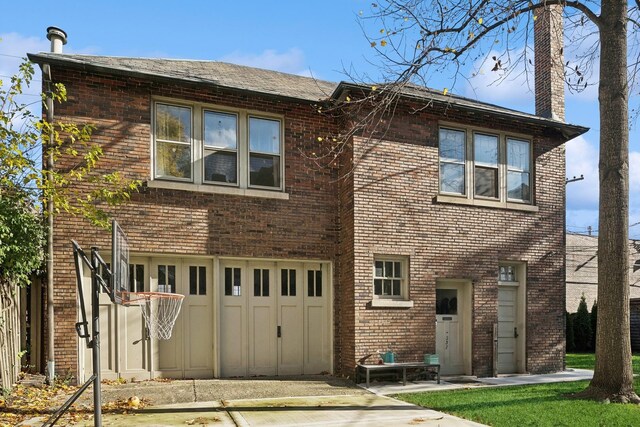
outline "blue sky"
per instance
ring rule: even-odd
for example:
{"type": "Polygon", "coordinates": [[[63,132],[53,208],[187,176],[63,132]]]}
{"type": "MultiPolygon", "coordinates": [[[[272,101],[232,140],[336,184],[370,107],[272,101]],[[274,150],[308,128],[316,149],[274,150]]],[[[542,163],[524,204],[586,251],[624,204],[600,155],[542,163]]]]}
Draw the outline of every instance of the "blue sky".
{"type": "MultiPolygon", "coordinates": [[[[336,81],[348,79],[343,70],[353,69],[375,78],[377,73],[375,52],[370,46],[359,23],[359,12],[368,13],[371,2],[362,0],[282,1],[199,1],[191,0],[154,2],[113,0],[107,1],[37,1],[28,2],[31,13],[25,13],[24,3],[12,1],[3,5],[0,23],[0,79],[4,79],[16,69],[20,57],[27,52],[45,51],[50,48],[44,32],[48,26],[55,25],[65,30],[70,37],[64,52],[85,54],[220,60],[336,81]]],[[[567,144],[567,177],[583,174],[586,179],[567,185],[567,229],[584,233],[589,225],[597,231],[598,175],[598,134],[599,130],[597,92],[595,88],[580,94],[567,94],[567,121],[590,127],[589,132],[567,144]]],[[[458,94],[529,112],[534,110],[533,95],[523,80],[505,81],[498,86],[492,85],[492,73],[480,73],[470,84],[455,87],[458,94]]],[[[640,133],[637,122],[632,128],[630,158],[631,184],[631,224],[640,221],[640,133]]],[[[437,89],[451,86],[446,75],[430,82],[437,89]]],[[[640,224],[630,228],[630,236],[640,240],[640,224]]],[[[367,22],[372,34],[376,31],[375,24],[367,22]]],[[[37,83],[32,95],[37,93],[37,83]]]]}

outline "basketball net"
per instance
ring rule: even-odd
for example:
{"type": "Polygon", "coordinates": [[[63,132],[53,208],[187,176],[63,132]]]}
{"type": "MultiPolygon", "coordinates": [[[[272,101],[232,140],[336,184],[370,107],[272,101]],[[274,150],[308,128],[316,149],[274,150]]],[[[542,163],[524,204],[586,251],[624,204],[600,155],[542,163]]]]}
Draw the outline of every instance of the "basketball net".
{"type": "Polygon", "coordinates": [[[130,292],[128,301],[122,303],[129,306],[138,305],[140,308],[150,337],[161,340],[169,340],[172,334],[172,330],[179,313],[184,296],[180,294],[155,292],[130,292]]]}

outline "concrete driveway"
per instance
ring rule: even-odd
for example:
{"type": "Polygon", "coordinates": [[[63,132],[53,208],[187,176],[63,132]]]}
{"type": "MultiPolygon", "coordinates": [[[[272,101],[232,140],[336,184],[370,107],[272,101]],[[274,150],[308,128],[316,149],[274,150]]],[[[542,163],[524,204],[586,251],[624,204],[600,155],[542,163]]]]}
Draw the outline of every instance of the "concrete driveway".
{"type": "MultiPolygon", "coordinates": [[[[251,379],[149,381],[116,385],[102,385],[103,403],[135,396],[150,400],[151,405],[142,410],[126,414],[103,414],[103,426],[170,426],[201,425],[230,426],[382,426],[424,425],[435,426],[477,426],[478,424],[396,400],[388,397],[376,395],[357,386],[350,380],[327,376],[251,379]]],[[[89,405],[91,401],[91,392],[81,399],[89,405]]],[[[86,420],[77,425],[93,425],[92,420],[86,420]]]]}

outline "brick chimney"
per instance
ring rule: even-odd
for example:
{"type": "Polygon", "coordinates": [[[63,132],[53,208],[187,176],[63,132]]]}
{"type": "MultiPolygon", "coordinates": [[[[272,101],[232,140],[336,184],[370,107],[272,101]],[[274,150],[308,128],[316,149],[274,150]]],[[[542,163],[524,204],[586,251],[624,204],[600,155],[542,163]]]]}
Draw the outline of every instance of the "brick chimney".
{"type": "Polygon", "coordinates": [[[564,90],[563,29],[562,6],[556,4],[537,9],[535,13],[537,17],[534,23],[535,84],[535,107],[536,115],[561,121],[565,121],[564,90]]]}

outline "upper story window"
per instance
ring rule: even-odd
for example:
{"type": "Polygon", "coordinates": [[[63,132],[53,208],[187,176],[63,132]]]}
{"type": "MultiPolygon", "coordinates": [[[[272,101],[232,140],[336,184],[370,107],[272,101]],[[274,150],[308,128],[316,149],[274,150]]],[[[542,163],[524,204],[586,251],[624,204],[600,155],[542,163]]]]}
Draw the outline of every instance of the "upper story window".
{"type": "Polygon", "coordinates": [[[192,116],[190,108],[157,103],[156,108],[155,134],[156,148],[156,162],[155,177],[160,178],[170,178],[184,180],[192,180],[192,116]]]}
{"type": "Polygon", "coordinates": [[[282,190],[284,165],[282,160],[283,144],[282,118],[240,110],[216,109],[197,104],[191,105],[180,105],[156,101],[154,115],[155,120],[154,143],[154,179],[250,189],[282,190]]]}
{"type": "Polygon", "coordinates": [[[505,134],[441,127],[439,133],[439,146],[440,194],[446,194],[464,196],[468,199],[483,199],[491,202],[532,204],[532,167],[531,142],[523,138],[510,137],[505,134]]]}

